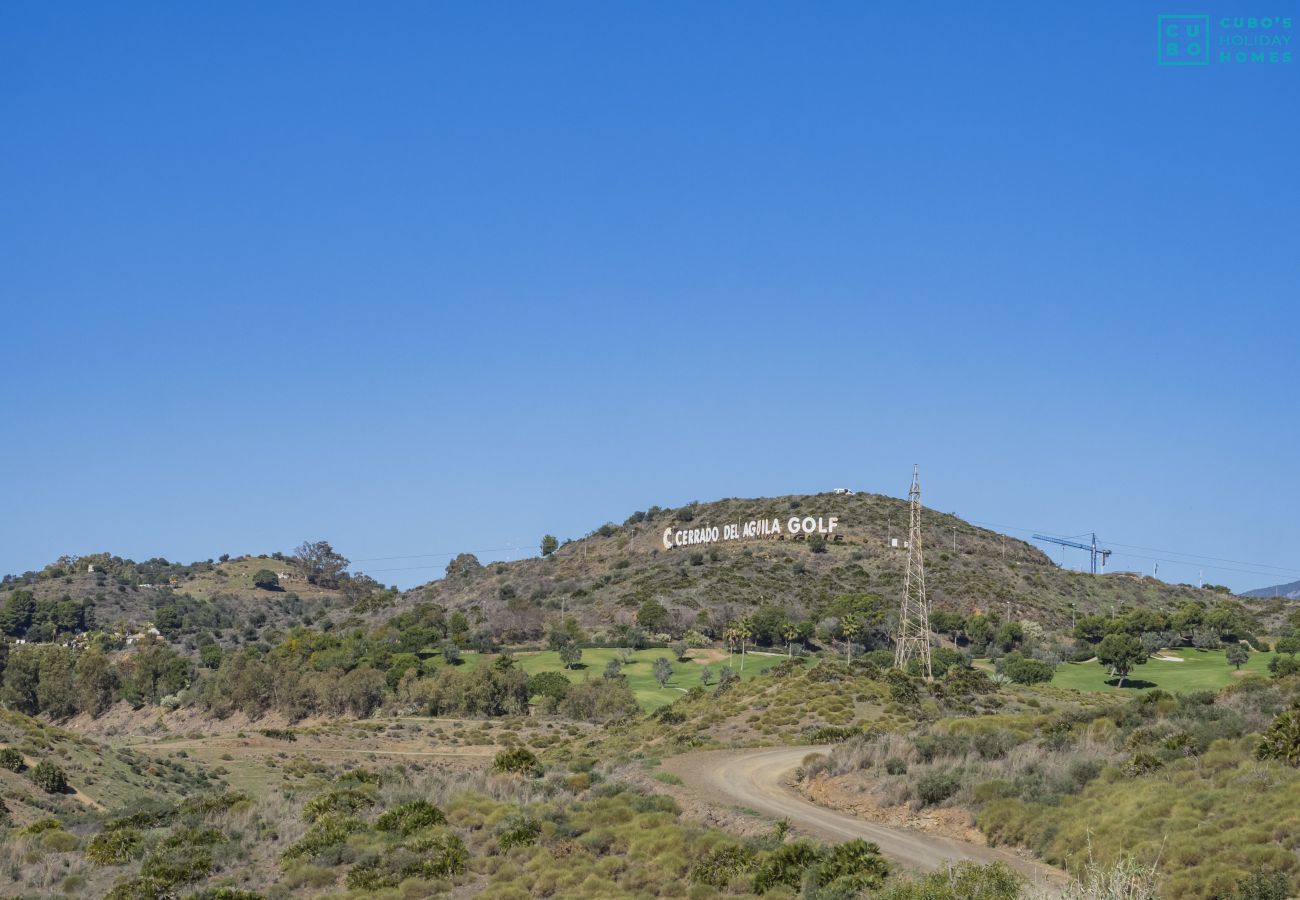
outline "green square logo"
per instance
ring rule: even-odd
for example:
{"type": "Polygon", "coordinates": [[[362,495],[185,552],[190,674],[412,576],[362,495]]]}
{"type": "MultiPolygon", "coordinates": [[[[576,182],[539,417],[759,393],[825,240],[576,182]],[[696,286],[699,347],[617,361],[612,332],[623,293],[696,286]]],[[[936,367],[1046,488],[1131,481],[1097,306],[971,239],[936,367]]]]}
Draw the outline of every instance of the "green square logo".
{"type": "Polygon", "coordinates": [[[1157,64],[1168,66],[1197,66],[1210,64],[1209,41],[1209,15],[1159,15],[1157,23],[1157,64]]]}

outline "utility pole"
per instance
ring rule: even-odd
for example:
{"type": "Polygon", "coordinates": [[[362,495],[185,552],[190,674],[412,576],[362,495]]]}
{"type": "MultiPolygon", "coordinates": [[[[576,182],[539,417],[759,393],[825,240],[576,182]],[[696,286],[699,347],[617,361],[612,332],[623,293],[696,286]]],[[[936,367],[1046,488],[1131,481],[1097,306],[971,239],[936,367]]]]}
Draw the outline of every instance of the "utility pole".
{"type": "Polygon", "coordinates": [[[921,534],[921,508],[919,478],[919,467],[914,464],[914,472],[909,494],[910,515],[909,522],[908,557],[896,647],[895,666],[902,670],[913,657],[919,660],[922,673],[928,681],[933,678],[931,658],[928,600],[926,596],[921,534]]]}

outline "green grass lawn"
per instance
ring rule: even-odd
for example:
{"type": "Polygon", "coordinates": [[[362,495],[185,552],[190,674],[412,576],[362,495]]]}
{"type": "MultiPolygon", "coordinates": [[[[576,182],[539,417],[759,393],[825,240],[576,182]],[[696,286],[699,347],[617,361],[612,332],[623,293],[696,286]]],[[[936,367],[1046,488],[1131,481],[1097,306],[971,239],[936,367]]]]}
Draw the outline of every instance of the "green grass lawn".
{"type": "MultiPolygon", "coordinates": [[[[1185,692],[1199,690],[1217,690],[1249,674],[1268,676],[1267,666],[1272,654],[1252,652],[1248,661],[1237,674],[1227,662],[1223,651],[1184,648],[1161,654],[1184,659],[1182,663],[1151,658],[1143,665],[1136,666],[1125,680],[1123,692],[1158,688],[1173,692],[1185,692]]],[[[1119,691],[1103,666],[1095,661],[1087,663],[1065,663],[1059,667],[1051,683],[1056,686],[1086,691],[1119,691]]]]}
{"type": "MultiPolygon", "coordinates": [[[[700,684],[700,672],[707,664],[713,671],[715,685],[720,668],[728,666],[726,655],[709,663],[706,657],[718,655],[709,651],[691,651],[684,663],[673,659],[673,651],[666,649],[649,649],[632,652],[632,661],[621,668],[629,686],[643,710],[649,711],[672,702],[692,687],[700,684]],[[668,658],[673,665],[673,675],[664,688],[659,687],[652,674],[653,661],[660,657],[668,658]]],[[[556,651],[513,654],[517,665],[530,675],[548,671],[562,672],[571,681],[578,682],[586,678],[600,678],[608,662],[618,656],[621,651],[611,648],[585,648],[577,669],[565,669],[556,651]]],[[[732,660],[733,668],[746,681],[785,658],[751,653],[746,656],[743,672],[739,655],[732,660]]],[[[464,665],[471,666],[479,664],[479,654],[464,653],[464,665]]]]}

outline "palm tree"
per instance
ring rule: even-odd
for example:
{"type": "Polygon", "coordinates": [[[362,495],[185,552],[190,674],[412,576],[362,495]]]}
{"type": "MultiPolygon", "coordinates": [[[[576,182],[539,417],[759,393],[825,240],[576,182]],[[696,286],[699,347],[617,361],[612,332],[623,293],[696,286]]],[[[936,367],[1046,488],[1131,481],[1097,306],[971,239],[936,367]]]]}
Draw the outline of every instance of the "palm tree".
{"type": "Polygon", "coordinates": [[[752,637],[753,633],[752,625],[749,619],[742,619],[734,626],[741,646],[741,672],[744,668],[746,650],[746,642],[752,637]]]}
{"type": "Polygon", "coordinates": [[[844,636],[846,645],[846,664],[851,664],[851,651],[853,639],[860,633],[861,627],[857,619],[853,616],[849,615],[844,617],[841,623],[841,630],[844,636]]]}
{"type": "Polygon", "coordinates": [[[787,642],[787,656],[792,657],[792,643],[799,634],[799,630],[794,624],[790,623],[783,628],[783,636],[787,642]]]}
{"type": "Polygon", "coordinates": [[[739,639],[738,631],[734,625],[727,628],[724,633],[724,639],[727,645],[729,654],[729,667],[733,667],[734,648],[739,639]]]}

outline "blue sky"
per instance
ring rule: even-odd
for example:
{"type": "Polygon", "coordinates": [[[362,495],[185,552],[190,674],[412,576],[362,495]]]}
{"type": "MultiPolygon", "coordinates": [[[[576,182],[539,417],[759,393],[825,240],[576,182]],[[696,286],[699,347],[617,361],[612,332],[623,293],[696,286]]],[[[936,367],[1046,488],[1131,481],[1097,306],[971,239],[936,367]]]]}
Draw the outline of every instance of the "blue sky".
{"type": "MultiPolygon", "coordinates": [[[[927,4],[560,3],[556,4],[243,4],[10,4],[0,11],[0,161],[6,174],[0,198],[0,385],[0,572],[25,571],[70,551],[189,559],[280,549],[323,536],[384,582],[412,585],[439,573],[446,559],[377,561],[373,558],[509,547],[531,554],[543,532],[572,537],[652,504],[852,487],[902,495],[918,461],[928,504],[979,521],[1276,566],[1161,563],[1161,576],[1247,588],[1300,578],[1298,440],[1300,64],[1157,67],[1157,13],[1269,14],[1240,3],[1171,9],[1149,4],[927,4]]],[[[1134,550],[1114,567],[1151,570],[1150,552],[1134,550]]]]}

